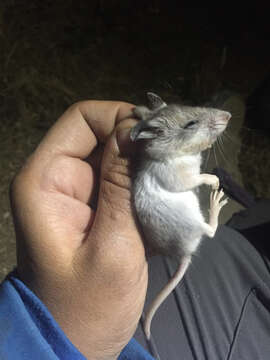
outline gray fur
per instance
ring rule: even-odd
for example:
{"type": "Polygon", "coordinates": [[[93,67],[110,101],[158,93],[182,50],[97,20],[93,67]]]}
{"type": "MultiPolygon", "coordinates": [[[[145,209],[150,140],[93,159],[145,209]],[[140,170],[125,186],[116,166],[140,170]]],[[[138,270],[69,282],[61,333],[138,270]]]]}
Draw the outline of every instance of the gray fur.
{"type": "Polygon", "coordinates": [[[210,214],[212,218],[208,225],[205,221],[201,212],[198,198],[194,189],[204,183],[217,188],[218,180],[215,176],[207,174],[200,174],[201,152],[213,144],[226,127],[230,116],[228,112],[210,108],[183,106],[175,104],[168,105],[158,96],[152,93],[148,97],[151,103],[151,109],[144,106],[134,108],[134,114],[141,121],[131,130],[130,138],[139,144],[133,176],[133,199],[138,219],[142,228],[145,243],[146,255],[160,254],[174,258],[179,262],[179,269],[169,283],[157,297],[146,316],[145,327],[146,336],[150,337],[150,330],[151,320],[156,310],[180,280],[186,270],[191,257],[198,248],[203,235],[214,236],[216,230],[218,214],[225,201],[218,204],[223,194],[220,194],[210,214]],[[184,267],[181,272],[182,262],[184,267]]]}
{"type": "Polygon", "coordinates": [[[146,248],[159,254],[175,257],[180,261],[181,257],[191,255],[196,249],[205,231],[204,225],[205,221],[201,212],[197,196],[193,190],[200,184],[197,180],[200,174],[201,152],[210,146],[227,125],[223,118],[230,117],[229,113],[217,109],[209,108],[184,106],[173,104],[168,105],[158,96],[151,93],[151,97],[155,99],[158,106],[154,106],[153,110],[140,106],[135,108],[135,114],[143,116],[141,120],[131,131],[131,139],[138,142],[137,164],[133,179],[133,195],[136,212],[144,233],[146,248]]]}
{"type": "MultiPolygon", "coordinates": [[[[146,243],[146,250],[152,253],[173,257],[179,261],[183,257],[191,254],[195,251],[204,232],[203,226],[204,220],[200,210],[197,197],[192,190],[185,191],[185,185],[181,180],[181,176],[177,177],[175,175],[178,171],[178,165],[173,162],[160,162],[159,161],[144,161],[144,166],[138,171],[134,181],[133,190],[134,203],[139,221],[142,227],[146,243]],[[162,193],[164,188],[164,196],[162,193]]],[[[197,156],[196,172],[199,173],[200,168],[200,155],[197,156]]]]}

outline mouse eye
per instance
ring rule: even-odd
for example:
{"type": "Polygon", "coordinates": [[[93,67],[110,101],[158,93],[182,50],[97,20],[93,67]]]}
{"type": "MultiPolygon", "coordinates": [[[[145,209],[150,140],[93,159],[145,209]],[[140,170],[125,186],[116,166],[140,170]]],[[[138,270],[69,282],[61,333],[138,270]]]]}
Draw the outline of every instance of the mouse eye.
{"type": "Polygon", "coordinates": [[[199,122],[195,120],[193,120],[189,122],[184,126],[184,129],[191,128],[199,122]]]}

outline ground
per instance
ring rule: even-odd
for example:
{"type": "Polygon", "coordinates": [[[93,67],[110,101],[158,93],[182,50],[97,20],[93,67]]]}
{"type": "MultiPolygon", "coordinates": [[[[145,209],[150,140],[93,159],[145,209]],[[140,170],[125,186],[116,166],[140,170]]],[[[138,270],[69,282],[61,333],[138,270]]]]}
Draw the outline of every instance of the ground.
{"type": "MultiPolygon", "coordinates": [[[[26,6],[23,0],[2,0],[0,6],[0,154],[1,158],[0,167],[0,279],[4,277],[15,264],[15,241],[8,195],[10,182],[22,164],[57,118],[70,104],[82,99],[109,99],[129,101],[136,104],[145,102],[145,92],[150,90],[158,93],[168,100],[191,100],[199,103],[208,99],[211,94],[227,88],[233,95],[227,103],[227,109],[232,111],[233,118],[223,150],[224,154],[218,156],[218,162],[234,176],[235,180],[241,183],[257,196],[269,197],[270,141],[266,133],[246,130],[244,120],[244,103],[246,98],[270,71],[270,57],[264,52],[269,40],[258,40],[254,28],[248,27],[247,22],[239,25],[237,16],[231,19],[229,33],[224,32],[227,21],[218,19],[205,8],[184,8],[179,12],[164,6],[161,1],[150,1],[148,5],[123,5],[124,1],[48,1],[32,1],[26,6]]],[[[234,204],[228,209],[224,219],[239,207],[234,204]]],[[[215,158],[211,158],[209,168],[215,166],[215,158]]]]}

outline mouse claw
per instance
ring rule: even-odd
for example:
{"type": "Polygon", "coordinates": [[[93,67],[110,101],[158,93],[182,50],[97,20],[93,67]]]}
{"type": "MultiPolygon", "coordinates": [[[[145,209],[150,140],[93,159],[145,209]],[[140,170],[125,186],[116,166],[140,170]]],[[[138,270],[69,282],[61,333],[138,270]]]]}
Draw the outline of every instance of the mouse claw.
{"type": "Polygon", "coordinates": [[[228,202],[228,198],[224,199],[224,200],[220,202],[220,206],[221,208],[227,204],[228,202]]]}
{"type": "Polygon", "coordinates": [[[224,195],[224,193],[223,189],[220,189],[220,191],[217,191],[216,200],[219,202],[222,198],[224,195]]]}

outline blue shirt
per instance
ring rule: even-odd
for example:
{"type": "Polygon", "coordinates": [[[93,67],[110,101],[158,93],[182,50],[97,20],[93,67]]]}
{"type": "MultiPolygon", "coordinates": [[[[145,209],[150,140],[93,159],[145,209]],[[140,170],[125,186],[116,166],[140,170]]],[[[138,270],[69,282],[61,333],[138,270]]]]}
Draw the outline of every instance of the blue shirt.
{"type": "MultiPolygon", "coordinates": [[[[16,277],[16,272],[10,274],[4,282],[0,286],[0,359],[9,360],[46,360],[87,360],[69,340],[54,319],[46,307],[24,283],[16,277]]],[[[154,360],[152,356],[140,346],[136,340],[132,339],[120,354],[118,360],[154,360]]]]}

